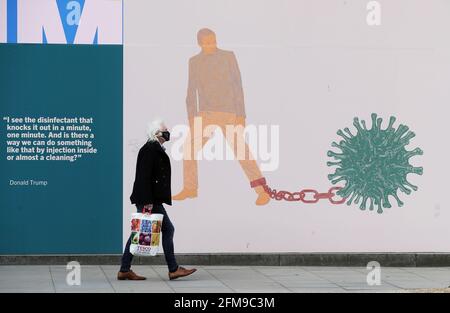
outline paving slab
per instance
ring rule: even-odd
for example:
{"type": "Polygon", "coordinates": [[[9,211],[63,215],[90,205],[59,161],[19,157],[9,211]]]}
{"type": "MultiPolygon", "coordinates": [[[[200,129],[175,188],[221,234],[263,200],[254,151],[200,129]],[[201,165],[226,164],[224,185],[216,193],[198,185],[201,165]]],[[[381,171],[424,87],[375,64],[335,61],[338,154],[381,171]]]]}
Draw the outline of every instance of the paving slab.
{"type": "Polygon", "coordinates": [[[81,286],[71,286],[67,284],[66,279],[69,272],[65,265],[10,265],[0,266],[0,293],[16,292],[21,293],[35,292],[44,293],[72,293],[76,292],[87,293],[138,293],[242,293],[246,292],[267,293],[283,293],[287,292],[300,293],[324,293],[328,292],[339,293],[343,292],[348,293],[384,292],[390,293],[431,292],[450,292],[450,267],[405,268],[397,267],[381,267],[381,285],[371,286],[367,284],[367,275],[370,271],[363,267],[346,267],[290,266],[285,267],[275,266],[196,266],[198,271],[190,276],[171,281],[167,277],[167,267],[163,265],[141,265],[137,264],[132,267],[135,272],[146,277],[146,281],[117,281],[117,273],[120,268],[116,265],[81,265],[81,286]]]}

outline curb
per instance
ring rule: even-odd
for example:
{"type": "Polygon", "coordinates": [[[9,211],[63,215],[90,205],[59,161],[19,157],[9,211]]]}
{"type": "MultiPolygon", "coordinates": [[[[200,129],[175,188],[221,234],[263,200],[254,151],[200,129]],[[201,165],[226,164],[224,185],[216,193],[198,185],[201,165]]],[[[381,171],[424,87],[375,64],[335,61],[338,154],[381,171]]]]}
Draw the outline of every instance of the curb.
{"type": "MultiPolygon", "coordinates": [[[[450,253],[285,253],[281,254],[273,253],[256,253],[252,254],[232,253],[224,254],[176,254],[178,264],[220,266],[347,266],[366,267],[370,261],[375,261],[379,262],[381,266],[392,267],[450,267],[450,253]]],[[[0,265],[65,265],[72,261],[77,261],[81,264],[88,265],[119,265],[121,260],[121,255],[116,254],[106,255],[0,255],[0,265]]],[[[163,254],[159,254],[154,257],[135,257],[134,264],[143,265],[166,265],[163,254]]]]}

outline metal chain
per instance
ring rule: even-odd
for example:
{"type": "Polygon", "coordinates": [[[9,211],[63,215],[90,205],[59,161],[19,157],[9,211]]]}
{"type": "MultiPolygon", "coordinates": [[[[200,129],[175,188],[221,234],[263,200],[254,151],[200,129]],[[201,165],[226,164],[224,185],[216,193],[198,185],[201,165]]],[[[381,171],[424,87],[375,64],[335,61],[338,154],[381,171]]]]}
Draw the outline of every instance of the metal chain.
{"type": "Polygon", "coordinates": [[[312,189],[304,189],[297,192],[292,192],[281,190],[271,189],[267,184],[263,185],[264,190],[268,193],[271,198],[279,201],[283,200],[288,201],[299,201],[305,203],[317,203],[321,199],[327,199],[333,204],[341,204],[345,202],[347,198],[334,199],[334,195],[335,197],[337,191],[343,188],[335,186],[330,188],[326,193],[320,193],[316,190],[312,189]]]}

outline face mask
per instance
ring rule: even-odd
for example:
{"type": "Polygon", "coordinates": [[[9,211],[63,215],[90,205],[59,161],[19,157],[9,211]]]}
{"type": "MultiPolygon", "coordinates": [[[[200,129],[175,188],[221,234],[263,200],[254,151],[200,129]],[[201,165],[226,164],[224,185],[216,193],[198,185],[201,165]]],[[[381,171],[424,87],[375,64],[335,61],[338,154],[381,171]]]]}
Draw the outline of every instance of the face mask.
{"type": "Polygon", "coordinates": [[[161,132],[161,136],[165,141],[169,141],[170,139],[170,132],[168,131],[163,131],[161,132]]]}

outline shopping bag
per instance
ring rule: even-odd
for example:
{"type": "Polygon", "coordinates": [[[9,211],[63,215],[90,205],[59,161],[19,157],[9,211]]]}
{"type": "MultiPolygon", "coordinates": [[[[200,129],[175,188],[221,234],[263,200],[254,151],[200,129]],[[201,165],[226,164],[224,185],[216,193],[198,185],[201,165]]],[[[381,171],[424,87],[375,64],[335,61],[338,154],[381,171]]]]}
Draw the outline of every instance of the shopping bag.
{"type": "Polygon", "coordinates": [[[155,256],[159,249],[163,216],[162,214],[154,214],[132,213],[131,220],[131,241],[130,250],[131,254],[139,256],[155,256]]]}

